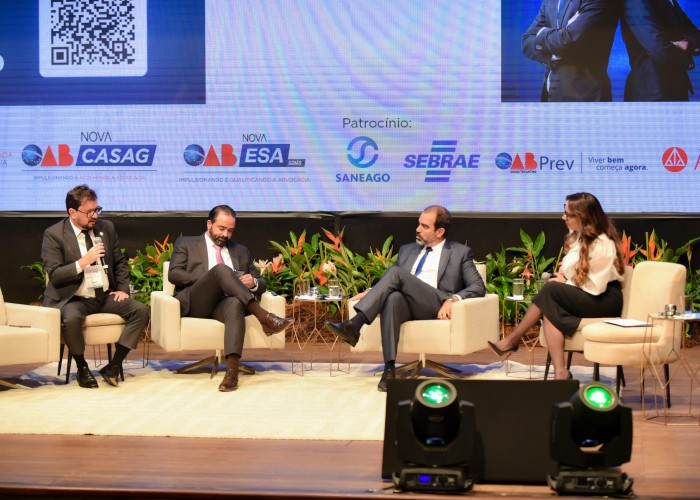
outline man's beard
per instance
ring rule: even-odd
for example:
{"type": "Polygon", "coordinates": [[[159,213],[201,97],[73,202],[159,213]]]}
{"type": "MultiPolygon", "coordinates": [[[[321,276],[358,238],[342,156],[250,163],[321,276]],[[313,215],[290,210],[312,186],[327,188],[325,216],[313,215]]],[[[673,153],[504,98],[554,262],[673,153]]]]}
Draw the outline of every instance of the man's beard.
{"type": "Polygon", "coordinates": [[[229,240],[227,237],[223,236],[215,236],[210,232],[209,231],[209,235],[211,239],[216,245],[221,247],[225,246],[228,242],[229,240]]]}
{"type": "Polygon", "coordinates": [[[416,243],[421,246],[425,246],[426,244],[426,243],[420,236],[416,235],[416,243]]]}

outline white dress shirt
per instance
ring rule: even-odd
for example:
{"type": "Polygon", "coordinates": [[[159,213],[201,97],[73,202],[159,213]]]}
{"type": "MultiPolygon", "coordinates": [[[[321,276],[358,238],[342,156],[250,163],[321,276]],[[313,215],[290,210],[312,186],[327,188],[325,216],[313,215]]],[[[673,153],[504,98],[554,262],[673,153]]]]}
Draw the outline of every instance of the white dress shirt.
{"type": "MultiPolygon", "coordinates": [[[[599,295],[606,291],[609,281],[621,281],[622,279],[615,266],[616,249],[613,241],[608,238],[606,234],[600,234],[589,249],[589,257],[590,261],[589,272],[586,280],[580,288],[592,295],[599,295]]],[[[576,271],[576,266],[579,260],[581,246],[578,238],[572,245],[565,257],[562,260],[561,271],[567,279],[567,283],[575,286],[572,280],[576,271]]]]}

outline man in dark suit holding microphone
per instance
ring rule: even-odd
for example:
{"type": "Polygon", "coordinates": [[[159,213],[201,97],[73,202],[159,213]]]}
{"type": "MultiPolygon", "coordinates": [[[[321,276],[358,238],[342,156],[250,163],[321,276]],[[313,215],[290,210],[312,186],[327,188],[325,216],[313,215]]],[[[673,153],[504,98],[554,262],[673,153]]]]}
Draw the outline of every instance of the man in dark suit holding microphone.
{"type": "Polygon", "coordinates": [[[579,102],[612,101],[612,88],[607,69],[619,18],[619,0],[543,0],[538,15],[521,39],[522,52],[525,56],[546,65],[545,77],[541,97],[542,102],[579,102]]]}
{"type": "Polygon", "coordinates": [[[452,303],[465,299],[485,296],[485,285],[474,264],[472,250],[468,247],[446,239],[451,223],[451,213],[443,206],[429,206],[420,215],[416,232],[416,242],[400,247],[396,264],[390,267],[374,287],[357,295],[353,300],[361,299],[355,306],[357,313],[351,320],[341,323],[326,322],[334,334],[352,346],[357,345],[362,325],[369,324],[381,313],[381,331],[385,368],[377,389],[386,392],[387,380],[395,377],[395,365],[401,324],[410,320],[447,319],[451,317],[452,303]]]}
{"type": "Polygon", "coordinates": [[[78,185],[66,194],[67,218],[51,226],[44,232],[41,255],[48,276],[43,305],[61,309],[61,329],[64,341],[77,366],[77,379],[80,386],[86,388],[97,388],[98,384],[90,371],[84,356],[85,340],[81,329],[86,315],[103,312],[116,314],[125,319],[125,327],[117,343],[113,359],[98,372],[109,385],[117,386],[121,364],[131,349],[135,348],[148,321],[149,313],[147,306],[129,297],[129,274],[128,261],[122,252],[114,226],[110,221],[98,219],[102,208],[98,205],[96,192],[85,185],[78,185]]]}
{"type": "Polygon", "coordinates": [[[224,352],[227,363],[227,371],[219,387],[222,392],[234,391],[238,388],[239,361],[242,353],[245,331],[245,315],[252,314],[258,319],[265,333],[269,335],[287,328],[293,324],[293,318],[281,318],[263,309],[258,302],[267,285],[265,281],[254,266],[252,257],[248,248],[231,240],[236,222],[236,212],[228,205],[218,205],[210,211],[207,222],[207,231],[199,236],[181,237],[176,240],[171,258],[168,276],[169,281],[176,286],[175,297],[180,300],[181,315],[202,318],[213,318],[224,323],[224,352]]]}

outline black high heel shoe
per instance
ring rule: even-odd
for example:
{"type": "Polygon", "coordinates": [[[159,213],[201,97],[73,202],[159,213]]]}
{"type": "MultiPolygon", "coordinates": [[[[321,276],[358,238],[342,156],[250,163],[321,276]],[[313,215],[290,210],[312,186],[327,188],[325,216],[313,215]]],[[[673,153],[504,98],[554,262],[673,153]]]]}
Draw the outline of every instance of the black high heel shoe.
{"type": "Polygon", "coordinates": [[[514,353],[519,349],[519,343],[515,345],[516,346],[509,349],[502,350],[493,343],[491,341],[487,341],[488,346],[494,353],[505,361],[514,353]]]}

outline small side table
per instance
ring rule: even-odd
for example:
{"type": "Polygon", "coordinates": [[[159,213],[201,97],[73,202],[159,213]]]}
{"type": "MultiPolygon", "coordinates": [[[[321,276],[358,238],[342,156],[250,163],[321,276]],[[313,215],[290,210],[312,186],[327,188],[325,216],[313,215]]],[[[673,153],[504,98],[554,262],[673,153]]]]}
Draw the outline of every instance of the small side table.
{"type": "MultiPolygon", "coordinates": [[[[539,339],[539,335],[533,335],[527,332],[520,340],[530,355],[529,371],[525,372],[520,371],[516,372],[509,369],[509,360],[504,361],[506,376],[515,376],[519,378],[528,378],[526,379],[540,378],[533,372],[534,364],[534,351],[539,339]],[[527,377],[519,377],[522,373],[527,373],[527,377]]],[[[515,305],[515,327],[520,321],[520,304],[531,304],[532,296],[508,296],[504,298],[506,302],[513,302],[515,305]]],[[[501,338],[505,337],[505,321],[502,317],[501,326],[501,338]]]]}
{"type": "Polygon", "coordinates": [[[341,350],[344,343],[334,336],[332,341],[322,336],[322,331],[326,326],[318,324],[319,309],[329,303],[337,303],[342,315],[344,315],[346,297],[331,298],[326,296],[295,296],[292,303],[292,314],[295,320],[292,329],[292,342],[298,347],[300,360],[298,364],[292,358],[292,373],[303,376],[307,370],[313,370],[314,354],[312,349],[308,369],[304,367],[304,352],[308,345],[323,344],[329,352],[329,376],[333,376],[334,366],[336,372],[350,373],[350,365],[351,351],[348,345],[347,369],[341,368],[341,350]],[[313,327],[311,331],[302,331],[299,324],[302,303],[313,303],[313,327]],[[337,358],[333,360],[336,353],[337,358]]]}
{"type": "MultiPolygon", "coordinates": [[[[658,313],[652,313],[648,315],[643,348],[643,353],[645,360],[646,368],[650,369],[654,378],[665,393],[664,403],[670,402],[670,383],[673,378],[685,373],[689,380],[689,388],[687,408],[681,412],[670,412],[668,404],[663,404],[663,413],[659,412],[655,390],[655,411],[653,415],[647,416],[644,396],[642,392],[642,412],[645,420],[666,425],[700,425],[700,410],[693,411],[693,390],[700,371],[700,366],[692,366],[685,354],[686,347],[685,330],[686,322],[700,320],[696,315],[680,315],[668,316],[658,313]],[[672,347],[665,359],[655,363],[652,357],[652,350],[656,344],[654,332],[654,326],[663,321],[674,321],[672,332],[672,347]],[[659,373],[659,364],[664,365],[664,382],[659,373]],[[683,422],[669,423],[670,419],[682,419],[683,422]],[[676,364],[675,369],[670,369],[671,363],[676,364]],[[656,422],[657,417],[662,421],[656,422]]],[[[641,381],[643,388],[644,380],[641,381]]]]}

